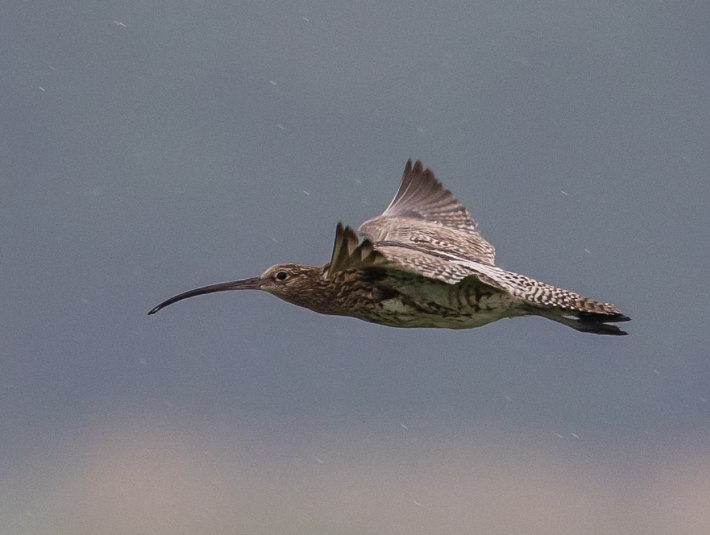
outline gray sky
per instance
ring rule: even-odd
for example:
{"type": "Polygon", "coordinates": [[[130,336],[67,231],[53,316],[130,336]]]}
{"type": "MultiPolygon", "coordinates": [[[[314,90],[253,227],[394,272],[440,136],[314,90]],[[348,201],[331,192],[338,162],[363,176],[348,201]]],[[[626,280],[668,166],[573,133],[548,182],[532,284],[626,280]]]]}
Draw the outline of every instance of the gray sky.
{"type": "Polygon", "coordinates": [[[706,2],[574,3],[548,1],[432,4],[428,2],[124,2],[119,4],[38,1],[7,4],[0,19],[0,292],[0,513],[5,533],[357,533],[686,533],[710,530],[710,375],[707,278],[710,187],[710,6],[706,2]],[[148,318],[147,309],[177,292],[208,283],[256,275],[276,262],[325,263],[338,220],[355,226],[387,206],[409,157],[422,159],[473,213],[502,266],[615,304],[633,319],[626,338],[585,335],[540,318],[508,320],[470,331],[398,330],[309,312],[260,293],[220,294],[189,300],[148,318]]]}

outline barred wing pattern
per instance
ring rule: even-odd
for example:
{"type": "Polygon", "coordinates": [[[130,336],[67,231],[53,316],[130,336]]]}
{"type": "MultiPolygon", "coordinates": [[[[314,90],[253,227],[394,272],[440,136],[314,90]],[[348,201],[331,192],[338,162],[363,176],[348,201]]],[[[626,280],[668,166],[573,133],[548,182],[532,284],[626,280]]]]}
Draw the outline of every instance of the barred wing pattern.
{"type": "Polygon", "coordinates": [[[440,250],[447,251],[480,263],[494,265],[495,248],[477,231],[477,225],[466,208],[438,181],[431,170],[425,168],[419,160],[413,163],[409,160],[406,164],[398,190],[390,204],[382,214],[363,223],[358,229],[361,234],[367,237],[379,248],[378,243],[395,243],[415,246],[417,249],[435,251],[440,250]]]}

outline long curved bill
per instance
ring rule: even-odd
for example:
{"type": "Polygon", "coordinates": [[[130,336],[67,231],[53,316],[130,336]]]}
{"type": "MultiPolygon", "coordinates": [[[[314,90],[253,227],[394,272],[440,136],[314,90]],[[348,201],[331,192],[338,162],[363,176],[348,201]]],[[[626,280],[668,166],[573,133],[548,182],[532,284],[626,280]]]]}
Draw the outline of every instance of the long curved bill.
{"type": "Polygon", "coordinates": [[[217,292],[235,290],[255,290],[260,288],[260,277],[254,277],[254,278],[214,284],[190,290],[175,296],[159,304],[149,311],[148,315],[154,314],[163,308],[184,299],[200,295],[217,292]]]}

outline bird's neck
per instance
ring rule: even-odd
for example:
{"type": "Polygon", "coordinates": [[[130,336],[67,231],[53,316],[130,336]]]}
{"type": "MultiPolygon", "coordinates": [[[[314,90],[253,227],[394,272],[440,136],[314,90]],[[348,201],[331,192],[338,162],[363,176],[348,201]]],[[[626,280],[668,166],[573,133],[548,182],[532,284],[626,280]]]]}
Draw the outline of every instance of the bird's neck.
{"type": "Polygon", "coordinates": [[[295,305],[307,308],[322,314],[341,314],[341,300],[338,293],[342,293],[342,286],[336,281],[324,278],[324,266],[308,266],[306,271],[300,274],[298,281],[285,292],[276,294],[280,298],[295,305]]]}

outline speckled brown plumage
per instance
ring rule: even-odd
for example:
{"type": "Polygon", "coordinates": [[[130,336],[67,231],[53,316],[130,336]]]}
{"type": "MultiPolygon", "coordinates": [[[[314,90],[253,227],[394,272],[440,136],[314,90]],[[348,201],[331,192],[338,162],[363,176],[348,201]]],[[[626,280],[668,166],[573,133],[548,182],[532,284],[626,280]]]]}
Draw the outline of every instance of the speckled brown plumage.
{"type": "Polygon", "coordinates": [[[353,316],[371,322],[400,327],[472,328],[506,317],[537,315],[562,323],[582,332],[617,335],[627,334],[611,323],[628,321],[615,307],[498,267],[495,263],[495,249],[479,232],[467,209],[419,162],[407,161],[396,196],[382,214],[363,223],[356,232],[351,228],[338,223],[330,262],[322,266],[305,266],[297,264],[278,264],[269,268],[260,277],[203,287],[177,295],[152,309],[151,314],[170,304],[188,297],[225,290],[254,289],[264,290],[292,303],[326,314],[353,316]]]}

